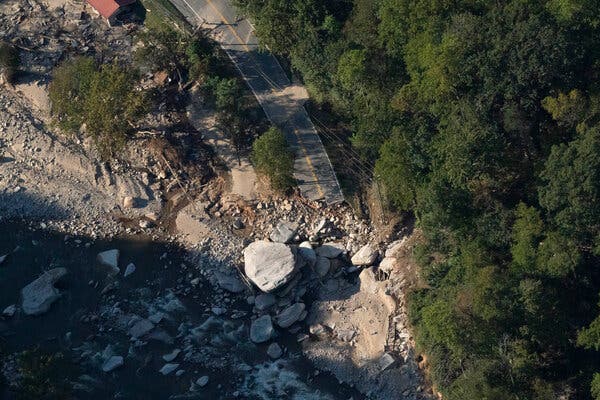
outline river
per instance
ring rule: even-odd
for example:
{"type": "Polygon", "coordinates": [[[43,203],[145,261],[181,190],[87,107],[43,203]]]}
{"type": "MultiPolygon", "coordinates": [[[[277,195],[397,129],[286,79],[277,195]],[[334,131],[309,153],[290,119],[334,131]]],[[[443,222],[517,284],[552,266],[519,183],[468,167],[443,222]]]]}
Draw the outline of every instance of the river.
{"type": "MultiPolygon", "coordinates": [[[[36,354],[53,354],[59,352],[64,355],[58,376],[74,387],[70,398],[93,399],[157,399],[180,398],[207,399],[336,399],[363,398],[351,387],[341,384],[330,374],[317,372],[303,356],[295,335],[281,330],[276,341],[285,349],[283,357],[274,361],[265,353],[268,344],[256,345],[249,341],[248,332],[252,308],[243,296],[231,296],[213,288],[203,274],[202,266],[210,263],[191,263],[182,249],[167,243],[156,242],[144,237],[125,237],[109,241],[67,236],[42,230],[31,230],[19,223],[1,222],[0,227],[0,255],[9,254],[0,267],[0,311],[12,304],[20,304],[20,290],[45,270],[59,266],[67,268],[69,274],[55,286],[63,293],[47,313],[39,316],[27,316],[19,310],[12,318],[0,319],[0,365],[6,369],[14,355],[26,350],[36,349],[36,354]],[[98,252],[114,248],[120,250],[120,275],[112,279],[96,260],[98,252]],[[133,320],[151,317],[158,321],[149,339],[133,340],[127,332],[133,320]],[[170,353],[178,348],[182,352],[171,362],[179,364],[177,371],[163,377],[159,371],[164,365],[163,355],[170,353]],[[102,371],[101,366],[109,355],[119,355],[125,359],[122,366],[108,373],[102,371]],[[201,375],[209,378],[208,385],[189,391],[192,385],[201,375]],[[137,270],[131,275],[123,278],[123,272],[129,263],[135,264],[137,270]],[[196,285],[190,284],[197,277],[196,285]]],[[[16,398],[8,383],[0,381],[0,399],[16,398]]]]}

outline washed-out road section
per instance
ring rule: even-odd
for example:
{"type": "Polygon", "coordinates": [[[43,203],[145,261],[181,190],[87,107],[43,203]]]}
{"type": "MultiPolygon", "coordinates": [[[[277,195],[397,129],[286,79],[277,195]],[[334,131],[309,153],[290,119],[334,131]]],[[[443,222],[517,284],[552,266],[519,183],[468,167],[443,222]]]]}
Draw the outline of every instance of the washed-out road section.
{"type": "Polygon", "coordinates": [[[259,48],[258,41],[248,20],[239,17],[235,9],[227,0],[170,0],[193,25],[212,28],[213,35],[234,63],[253,92],[270,121],[282,130],[295,154],[294,174],[303,196],[311,200],[324,200],[329,204],[339,203],[344,200],[342,192],[329,158],[317,132],[303,104],[308,97],[304,87],[292,84],[276,59],[272,54],[259,48]]]}

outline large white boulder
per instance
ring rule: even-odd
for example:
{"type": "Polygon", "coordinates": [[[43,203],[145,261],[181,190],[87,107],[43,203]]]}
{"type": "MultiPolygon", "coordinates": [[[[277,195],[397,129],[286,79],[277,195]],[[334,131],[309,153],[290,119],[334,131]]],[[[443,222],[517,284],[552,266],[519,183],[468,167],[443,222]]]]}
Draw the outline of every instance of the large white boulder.
{"type": "Polygon", "coordinates": [[[54,287],[54,284],[65,275],[67,274],[67,269],[62,267],[49,270],[21,290],[22,300],[22,309],[25,314],[30,315],[38,315],[48,311],[53,302],[60,298],[60,291],[54,287]]]}
{"type": "Polygon", "coordinates": [[[289,282],[295,274],[296,270],[296,264],[295,255],[289,247],[281,243],[276,243],[260,240],[249,245],[244,251],[245,272],[249,279],[261,290],[265,292],[269,292],[274,290],[289,282]]]}
{"type": "Polygon", "coordinates": [[[374,247],[368,244],[359,249],[359,250],[351,259],[352,264],[356,266],[369,266],[373,264],[377,259],[378,255],[378,251],[374,247]]]}

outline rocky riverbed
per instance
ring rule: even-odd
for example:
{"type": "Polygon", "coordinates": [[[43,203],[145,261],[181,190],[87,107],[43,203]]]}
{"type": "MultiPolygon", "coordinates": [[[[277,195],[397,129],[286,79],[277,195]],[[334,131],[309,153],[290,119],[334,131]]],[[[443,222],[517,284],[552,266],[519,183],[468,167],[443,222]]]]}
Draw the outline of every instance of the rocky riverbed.
{"type": "Polygon", "coordinates": [[[334,399],[361,398],[349,385],[339,385],[332,375],[320,373],[305,360],[294,335],[276,326],[269,338],[269,343],[257,344],[251,340],[250,329],[254,307],[245,295],[236,295],[211,285],[208,278],[213,261],[208,255],[191,262],[183,249],[164,243],[155,243],[140,237],[106,241],[31,230],[25,227],[3,224],[0,230],[0,253],[7,256],[0,266],[0,304],[4,311],[0,327],[2,357],[1,368],[5,381],[0,397],[13,398],[20,381],[18,358],[22,351],[37,348],[41,353],[64,353],[64,377],[69,383],[75,398],[99,399],[114,398],[178,398],[334,399]],[[21,292],[30,282],[45,276],[43,270],[65,269],[58,279],[44,282],[55,290],[48,294],[41,286],[36,289],[38,298],[45,298],[47,307],[30,314],[28,291],[21,292]],[[98,253],[118,248],[117,272],[111,259],[98,260],[98,253]],[[123,273],[133,264],[136,270],[127,276],[123,273]]]}
{"type": "Polygon", "coordinates": [[[249,197],[231,188],[232,172],[223,169],[217,146],[207,150],[208,126],[190,124],[184,111],[162,104],[147,117],[148,133],[131,140],[118,160],[100,160],[89,140],[80,135],[67,136],[55,131],[49,118],[46,88],[54,64],[70,54],[95,54],[106,44],[125,60],[131,53],[131,25],[111,29],[86,11],[85,3],[24,0],[0,2],[0,33],[20,47],[24,74],[16,86],[0,86],[0,398],[40,398],[19,385],[46,381],[46,373],[74,398],[99,399],[205,398],[210,399],[419,399],[428,397],[408,327],[403,298],[416,273],[410,261],[414,237],[408,229],[389,229],[382,235],[346,205],[329,206],[258,190],[249,197]],[[44,356],[60,354],[58,365],[44,371],[44,356]]]}

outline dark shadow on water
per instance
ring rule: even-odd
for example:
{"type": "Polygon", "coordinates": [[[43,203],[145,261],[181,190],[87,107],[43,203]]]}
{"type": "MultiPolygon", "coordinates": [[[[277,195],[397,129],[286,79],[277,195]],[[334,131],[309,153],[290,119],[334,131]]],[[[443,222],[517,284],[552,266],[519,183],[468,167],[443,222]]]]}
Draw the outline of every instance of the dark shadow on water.
{"type": "MultiPolygon", "coordinates": [[[[223,326],[241,332],[239,341],[228,339],[226,335],[207,334],[196,346],[204,357],[201,363],[186,363],[182,354],[176,360],[186,372],[180,377],[173,375],[163,376],[157,372],[165,363],[161,357],[177,347],[184,349],[185,344],[177,335],[181,322],[197,327],[211,317],[210,306],[225,306],[230,310],[251,311],[243,295],[232,297],[230,304],[218,303],[220,296],[185,257],[184,250],[169,243],[154,242],[140,236],[107,240],[96,240],[86,237],[67,237],[60,233],[45,231],[32,231],[24,224],[6,220],[0,223],[0,256],[7,254],[7,258],[0,266],[0,311],[12,304],[20,305],[21,289],[50,268],[65,267],[69,273],[56,285],[62,296],[53,304],[48,312],[38,316],[27,316],[19,309],[13,318],[0,319],[0,361],[12,354],[36,348],[47,354],[59,352],[65,355],[64,378],[72,382],[86,382],[91,392],[75,392],[73,398],[100,399],[116,398],[127,399],[167,399],[174,394],[187,393],[191,382],[204,374],[210,376],[210,383],[194,399],[233,399],[235,390],[252,374],[259,375],[260,365],[271,365],[265,350],[269,344],[255,345],[248,341],[249,318],[231,319],[227,316],[221,317],[227,321],[223,326]],[[121,309],[125,315],[136,314],[148,319],[150,310],[140,305],[153,304],[169,293],[174,294],[187,309],[170,313],[156,326],[176,340],[174,345],[146,338],[147,344],[137,348],[115,321],[105,317],[108,309],[121,309]],[[98,364],[88,363],[94,353],[100,352],[110,344],[117,354],[125,358],[125,365],[110,373],[101,372],[98,364]],[[122,272],[112,279],[97,261],[97,253],[114,248],[120,250],[119,266],[122,272]],[[230,358],[254,366],[251,372],[239,371],[230,358]],[[135,263],[136,271],[125,279],[123,272],[129,263],[135,263]],[[201,281],[190,291],[189,281],[198,276],[201,281]],[[117,281],[119,286],[112,290],[106,289],[117,281]],[[83,347],[91,347],[87,355],[84,350],[74,350],[83,347]]],[[[328,373],[313,378],[313,369],[308,362],[290,353],[299,354],[289,346],[290,356],[285,359],[293,368],[298,380],[313,393],[318,390],[333,399],[362,398],[348,386],[341,385],[328,373]]],[[[15,395],[0,379],[0,399],[17,399],[15,395]]],[[[18,199],[33,201],[26,193],[0,198],[0,202],[18,199]]],[[[279,343],[293,343],[292,335],[280,330],[279,343]]],[[[208,265],[215,261],[206,256],[201,263],[208,265]]],[[[243,395],[237,398],[262,398],[243,395]]],[[[276,399],[293,397],[272,396],[276,399]]],[[[283,373],[279,379],[286,379],[283,373]]]]}

